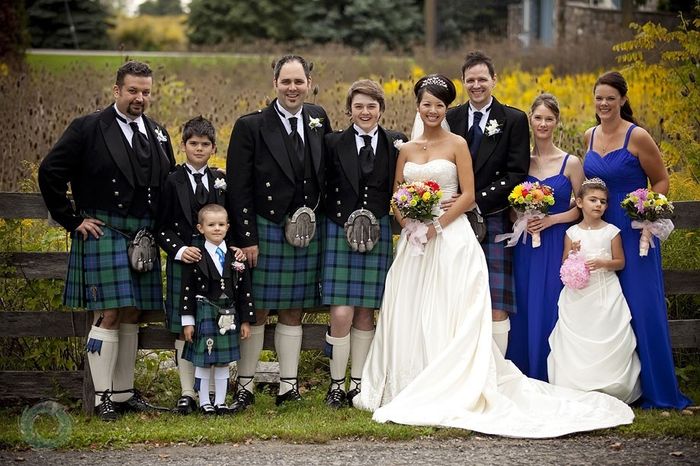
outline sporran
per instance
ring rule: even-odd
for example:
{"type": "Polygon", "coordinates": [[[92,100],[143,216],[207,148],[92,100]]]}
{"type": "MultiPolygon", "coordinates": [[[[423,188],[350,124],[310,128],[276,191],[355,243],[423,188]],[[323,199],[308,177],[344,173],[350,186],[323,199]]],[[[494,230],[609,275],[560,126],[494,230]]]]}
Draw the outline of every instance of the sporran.
{"type": "Polygon", "coordinates": [[[296,210],[291,216],[286,219],[284,228],[286,241],[291,245],[295,247],[304,248],[308,247],[316,232],[316,217],[314,212],[311,208],[304,206],[296,210]]]}
{"type": "Polygon", "coordinates": [[[354,251],[362,253],[370,252],[378,242],[380,238],[381,228],[377,219],[373,213],[369,210],[361,208],[351,213],[344,225],[345,234],[348,245],[354,251]]]}

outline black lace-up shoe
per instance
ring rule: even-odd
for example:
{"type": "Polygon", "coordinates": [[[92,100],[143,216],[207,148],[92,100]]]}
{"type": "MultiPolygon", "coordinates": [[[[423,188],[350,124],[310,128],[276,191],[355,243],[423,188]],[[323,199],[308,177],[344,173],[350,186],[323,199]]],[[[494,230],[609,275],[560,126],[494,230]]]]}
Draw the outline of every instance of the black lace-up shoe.
{"type": "Polygon", "coordinates": [[[111,394],[109,390],[102,392],[100,403],[95,408],[95,415],[100,418],[100,420],[107,422],[111,422],[117,420],[118,415],[115,409],[114,403],[111,399],[111,394]]]}
{"type": "Polygon", "coordinates": [[[197,410],[197,405],[195,401],[192,397],[185,395],[180,398],[177,403],[176,408],[176,412],[183,415],[187,415],[197,410]]]}
{"type": "Polygon", "coordinates": [[[235,396],[235,400],[230,407],[231,414],[236,414],[242,412],[250,406],[254,404],[255,400],[254,394],[244,388],[238,390],[235,396]]]}

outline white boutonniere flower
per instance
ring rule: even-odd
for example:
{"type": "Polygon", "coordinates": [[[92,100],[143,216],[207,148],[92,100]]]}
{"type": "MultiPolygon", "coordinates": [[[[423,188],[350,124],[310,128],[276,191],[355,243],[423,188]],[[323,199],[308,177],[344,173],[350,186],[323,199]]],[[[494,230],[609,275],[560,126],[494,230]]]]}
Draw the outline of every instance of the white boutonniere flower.
{"type": "Polygon", "coordinates": [[[404,143],[404,142],[402,139],[397,139],[393,141],[393,146],[399,151],[404,143]]]}
{"type": "Polygon", "coordinates": [[[310,117],[309,119],[309,123],[308,125],[310,129],[315,130],[318,128],[322,127],[323,119],[324,118],[317,117],[319,118],[310,117]]]}
{"type": "Polygon", "coordinates": [[[214,187],[215,189],[219,189],[223,191],[226,190],[227,186],[226,181],[222,178],[217,178],[214,183],[214,187]]]}
{"type": "Polygon", "coordinates": [[[234,261],[232,264],[232,267],[235,271],[240,273],[244,271],[245,270],[245,266],[242,262],[238,261],[234,261]]]}
{"type": "Polygon", "coordinates": [[[488,123],[485,128],[486,135],[489,136],[493,136],[497,134],[501,133],[502,129],[497,120],[493,119],[491,119],[488,123]]]}
{"type": "Polygon", "coordinates": [[[168,140],[167,136],[166,136],[161,128],[155,126],[154,131],[159,142],[167,142],[168,140]]]}

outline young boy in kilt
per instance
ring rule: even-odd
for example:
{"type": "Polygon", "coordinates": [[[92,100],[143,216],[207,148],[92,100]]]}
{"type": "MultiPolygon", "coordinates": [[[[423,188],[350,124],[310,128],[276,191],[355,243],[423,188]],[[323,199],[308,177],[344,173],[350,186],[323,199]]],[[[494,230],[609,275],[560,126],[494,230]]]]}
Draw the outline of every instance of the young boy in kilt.
{"type": "Polygon", "coordinates": [[[225,238],[229,226],[226,209],[218,204],[208,204],[199,211],[197,228],[204,238],[201,259],[184,267],[182,278],[181,300],[179,308],[184,337],[186,341],[183,358],[195,366],[195,389],[199,389],[200,410],[204,415],[227,414],[231,412],[225,403],[229,377],[229,363],[240,359],[239,338],[244,341],[250,334],[250,322],[255,323],[255,312],[251,292],[251,276],[248,268],[234,257],[235,252],[227,248],[225,238]],[[208,398],[211,367],[215,381],[215,400],[213,406],[208,398]],[[235,319],[233,324],[222,321],[224,315],[235,319]]]}
{"type": "Polygon", "coordinates": [[[222,171],[208,168],[209,158],[216,152],[216,132],[214,126],[200,115],[186,122],[182,131],[181,150],[185,153],[186,161],[182,165],[178,165],[168,177],[165,183],[158,220],[158,232],[156,236],[159,246],[167,253],[166,270],[166,326],[170,331],[178,336],[175,341],[176,359],[180,380],[181,396],[177,403],[176,410],[182,414],[188,414],[196,409],[194,385],[195,381],[194,368],[188,360],[182,359],[185,342],[181,324],[179,311],[181,288],[181,278],[184,264],[192,264],[202,259],[203,238],[197,229],[197,214],[202,206],[213,203],[225,206],[225,175],[222,171]]]}
{"type": "Polygon", "coordinates": [[[384,93],[380,85],[372,80],[359,80],[350,86],[346,100],[346,112],[353,122],[345,131],[325,135],[327,192],[326,203],[327,216],[322,237],[323,262],[322,275],[322,303],[330,306],[330,324],[326,339],[326,352],[330,359],[331,383],[326,396],[326,404],[338,409],[347,402],[352,406],[352,400],[360,391],[360,381],[363,367],[374,333],[374,310],[380,307],[387,273],[392,260],[392,235],[389,212],[399,145],[408,139],[404,134],[379,127],[379,121],[385,109],[384,93]],[[371,212],[379,226],[379,238],[368,247],[366,242],[367,234],[362,234],[361,227],[354,219],[358,210],[371,212]],[[345,392],[346,369],[351,358],[351,373],[349,391],[345,392]]]}
{"type": "Polygon", "coordinates": [[[118,413],[154,410],[133,387],[135,358],[137,353],[139,310],[161,310],[163,305],[159,257],[155,257],[150,271],[135,271],[130,266],[126,245],[133,234],[144,227],[153,231],[161,197],[161,190],[174,161],[167,131],[144,114],[150,100],[153,80],[151,69],[144,63],[129,61],[119,68],[113,88],[114,104],[103,110],[75,119],[43,161],[39,170],[39,186],[51,216],[71,233],[72,240],[64,297],[67,306],[95,311],[95,321],[88,335],[87,356],[95,389],[96,412],[101,419],[107,421],[115,420],[118,413]],[[74,204],[67,196],[69,182],[74,204]]]}

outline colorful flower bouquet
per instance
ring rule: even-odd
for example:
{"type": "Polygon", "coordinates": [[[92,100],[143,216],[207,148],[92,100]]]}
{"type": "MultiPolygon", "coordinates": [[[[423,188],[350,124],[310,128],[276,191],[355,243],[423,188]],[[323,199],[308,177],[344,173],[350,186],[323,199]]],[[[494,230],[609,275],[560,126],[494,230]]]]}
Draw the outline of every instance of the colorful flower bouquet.
{"type": "Polygon", "coordinates": [[[588,284],[591,273],[589,268],[586,264],[586,259],[580,252],[571,252],[563,263],[560,269],[560,277],[564,285],[573,289],[582,289],[589,285],[588,284]]]}
{"type": "Polygon", "coordinates": [[[412,255],[422,255],[424,246],[427,242],[427,234],[428,228],[424,222],[432,220],[435,216],[433,210],[443,195],[439,184],[431,180],[423,182],[419,181],[408,183],[401,183],[393,195],[391,201],[392,205],[407,219],[404,228],[407,232],[407,238],[410,246],[412,255]]]}
{"type": "MultiPolygon", "coordinates": [[[[524,243],[527,235],[527,225],[529,220],[543,217],[554,203],[554,192],[552,188],[546,185],[542,185],[538,182],[524,182],[514,187],[507,200],[519,215],[513,227],[513,232],[496,236],[496,242],[508,239],[506,247],[511,247],[517,244],[522,235],[524,243]]],[[[535,248],[541,246],[540,233],[532,233],[532,247],[535,248]]]]}
{"type": "Polygon", "coordinates": [[[632,228],[641,230],[639,250],[639,255],[643,257],[648,255],[649,246],[655,247],[654,243],[651,239],[652,234],[662,241],[668,238],[674,227],[673,223],[670,218],[673,214],[673,205],[664,195],[645,188],[641,188],[628,194],[620,204],[632,220],[631,224],[632,228]]]}

